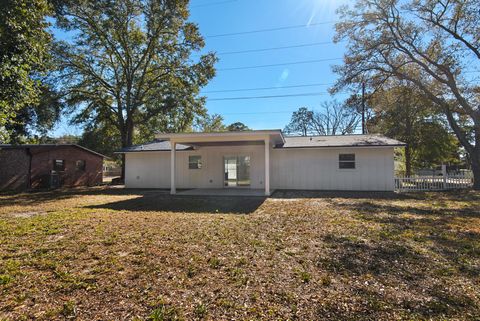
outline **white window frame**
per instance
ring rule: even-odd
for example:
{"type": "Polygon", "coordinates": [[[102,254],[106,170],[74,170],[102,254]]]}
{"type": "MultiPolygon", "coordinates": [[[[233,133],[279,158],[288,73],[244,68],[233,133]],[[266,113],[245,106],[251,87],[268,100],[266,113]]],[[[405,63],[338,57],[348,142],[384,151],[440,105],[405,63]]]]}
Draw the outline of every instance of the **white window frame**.
{"type": "Polygon", "coordinates": [[[356,154],[354,153],[339,153],[338,158],[338,169],[341,170],[353,170],[357,169],[357,165],[356,154]],[[349,155],[347,156],[353,155],[353,160],[344,160],[340,159],[345,155],[349,155]],[[341,167],[342,164],[352,164],[353,162],[353,167],[341,167]]]}
{"type": "Polygon", "coordinates": [[[188,158],[188,169],[191,170],[196,170],[201,169],[203,168],[202,157],[201,155],[189,155],[188,158]],[[191,158],[195,158],[198,160],[194,161],[191,161],[191,158]]]}

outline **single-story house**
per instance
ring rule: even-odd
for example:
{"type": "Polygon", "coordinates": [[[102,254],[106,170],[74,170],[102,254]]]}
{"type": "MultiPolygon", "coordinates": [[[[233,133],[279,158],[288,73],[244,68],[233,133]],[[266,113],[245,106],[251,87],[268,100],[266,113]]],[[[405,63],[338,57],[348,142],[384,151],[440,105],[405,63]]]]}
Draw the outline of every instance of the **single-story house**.
{"type": "Polygon", "coordinates": [[[45,144],[13,145],[5,144],[0,146],[0,190],[20,190],[66,186],[70,187],[77,186],[91,186],[101,184],[103,179],[102,170],[103,160],[105,156],[84,147],[74,144],[45,144]]]}
{"type": "Polygon", "coordinates": [[[125,172],[125,184],[127,188],[170,188],[172,194],[176,194],[176,189],[219,189],[249,189],[262,190],[266,196],[276,189],[385,191],[394,191],[394,148],[404,146],[402,142],[379,135],[357,135],[294,137],[284,136],[281,130],[255,130],[236,132],[159,134],[153,142],[126,148],[119,152],[125,154],[126,165],[125,172]]]}

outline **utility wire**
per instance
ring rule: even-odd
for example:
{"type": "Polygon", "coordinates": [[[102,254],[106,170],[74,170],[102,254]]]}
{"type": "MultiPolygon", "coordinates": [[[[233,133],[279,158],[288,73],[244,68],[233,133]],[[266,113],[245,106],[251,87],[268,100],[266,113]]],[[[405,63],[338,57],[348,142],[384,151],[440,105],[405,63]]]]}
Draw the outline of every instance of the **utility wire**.
{"type": "Polygon", "coordinates": [[[245,88],[241,89],[235,89],[217,90],[205,91],[202,93],[211,93],[232,92],[253,91],[265,90],[280,89],[297,88],[308,87],[327,86],[335,84],[333,83],[317,83],[315,84],[310,84],[292,85],[288,86],[270,87],[245,88]]]}
{"type": "Polygon", "coordinates": [[[292,113],[298,110],[297,108],[297,110],[293,110],[285,111],[287,110],[279,111],[275,111],[257,112],[249,112],[231,113],[220,113],[223,115],[245,115],[264,114],[279,114],[292,113]]]}
{"type": "Polygon", "coordinates": [[[325,95],[329,95],[329,93],[320,93],[317,92],[313,93],[306,93],[294,94],[278,95],[258,96],[251,96],[233,97],[213,98],[214,99],[207,98],[208,101],[216,101],[237,100],[242,100],[261,99],[280,98],[291,97],[318,96],[325,95]]]}
{"type": "Polygon", "coordinates": [[[240,70],[250,69],[263,68],[279,66],[292,65],[306,64],[323,62],[330,61],[341,60],[344,58],[328,58],[326,59],[310,60],[282,63],[272,64],[260,65],[248,66],[238,67],[226,68],[222,68],[216,69],[219,71],[240,70]]]}
{"type": "Polygon", "coordinates": [[[299,48],[310,47],[328,44],[333,44],[336,42],[330,41],[326,41],[324,42],[318,42],[306,44],[293,45],[289,46],[283,46],[266,48],[252,49],[234,51],[218,52],[218,55],[227,55],[240,54],[258,52],[262,52],[287,49],[295,48],[299,48]]]}
{"type": "Polygon", "coordinates": [[[226,0],[222,1],[217,1],[200,4],[192,5],[191,4],[190,8],[195,8],[206,7],[218,5],[229,3],[237,2],[239,0],[226,0]]]}
{"type": "Polygon", "coordinates": [[[323,22],[317,22],[308,24],[296,25],[285,26],[273,28],[260,29],[238,32],[227,33],[221,34],[208,35],[205,37],[209,38],[213,38],[224,37],[242,35],[259,33],[276,31],[294,29],[306,28],[311,27],[329,24],[335,23],[337,21],[327,21],[323,22]]]}

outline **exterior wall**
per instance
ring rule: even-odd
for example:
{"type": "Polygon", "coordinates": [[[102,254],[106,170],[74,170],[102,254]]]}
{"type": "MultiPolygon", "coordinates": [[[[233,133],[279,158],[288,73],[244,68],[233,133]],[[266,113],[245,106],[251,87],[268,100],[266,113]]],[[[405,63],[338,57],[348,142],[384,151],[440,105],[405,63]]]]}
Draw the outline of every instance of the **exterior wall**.
{"type": "MultiPolygon", "coordinates": [[[[394,187],[393,175],[394,171],[393,148],[332,148],[330,149],[271,149],[270,158],[270,164],[271,189],[350,190],[393,191],[394,187]],[[356,157],[356,169],[338,169],[338,157],[339,153],[354,153],[356,157]]],[[[228,156],[244,155],[251,157],[251,188],[258,189],[264,189],[264,145],[242,146],[202,147],[193,151],[176,151],[176,188],[222,188],[224,176],[223,157],[228,156]],[[202,155],[202,169],[188,169],[188,155],[202,155]]],[[[126,154],[126,172],[125,183],[127,188],[170,188],[170,151],[163,152],[139,152],[126,154]]]]}
{"type": "Polygon", "coordinates": [[[61,159],[65,160],[65,170],[59,173],[61,186],[71,187],[76,186],[91,186],[101,184],[103,179],[102,174],[102,169],[103,159],[100,155],[93,154],[80,148],[72,146],[58,146],[49,148],[41,147],[34,147],[30,148],[32,156],[31,171],[31,188],[44,188],[50,186],[50,176],[55,159],[61,159]],[[83,171],[76,170],[76,160],[85,160],[86,169],[83,171]]]}
{"type": "MultiPolygon", "coordinates": [[[[188,151],[176,151],[176,188],[222,188],[224,183],[224,169],[223,156],[250,156],[250,174],[251,184],[250,188],[257,189],[263,189],[265,176],[264,171],[265,165],[263,145],[251,145],[247,146],[229,146],[201,147],[196,150],[188,151]],[[202,158],[202,169],[188,169],[188,157],[191,155],[200,155],[202,158]]],[[[126,170],[125,183],[127,188],[170,188],[170,151],[164,151],[160,152],[138,152],[126,154],[126,170]]]]}
{"type": "Polygon", "coordinates": [[[318,149],[275,149],[271,151],[271,168],[272,174],[271,181],[272,189],[293,189],[316,190],[346,190],[369,191],[394,191],[394,148],[388,148],[320,148],[318,149]],[[355,153],[356,169],[339,169],[338,160],[339,154],[355,153]]]}
{"type": "Polygon", "coordinates": [[[0,190],[23,190],[28,188],[29,168],[30,157],[25,149],[2,149],[0,152],[0,190]]]}

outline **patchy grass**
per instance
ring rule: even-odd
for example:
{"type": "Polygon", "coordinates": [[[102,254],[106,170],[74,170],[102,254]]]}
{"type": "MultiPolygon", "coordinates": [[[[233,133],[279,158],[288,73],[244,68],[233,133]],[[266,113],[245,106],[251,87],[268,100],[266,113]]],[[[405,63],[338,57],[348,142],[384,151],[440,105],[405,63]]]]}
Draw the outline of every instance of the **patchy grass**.
{"type": "Polygon", "coordinates": [[[345,320],[407,320],[480,319],[480,192],[458,192],[405,195],[366,193],[277,192],[272,198],[172,197],[161,191],[93,188],[24,194],[0,194],[0,320],[212,320],[227,319],[314,320],[318,319],[345,320]]]}

